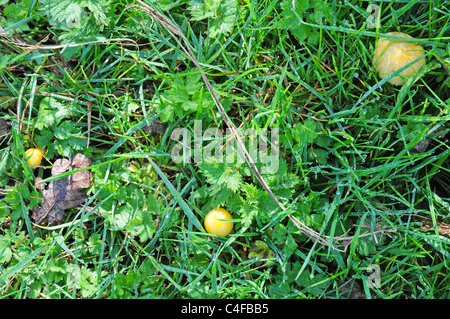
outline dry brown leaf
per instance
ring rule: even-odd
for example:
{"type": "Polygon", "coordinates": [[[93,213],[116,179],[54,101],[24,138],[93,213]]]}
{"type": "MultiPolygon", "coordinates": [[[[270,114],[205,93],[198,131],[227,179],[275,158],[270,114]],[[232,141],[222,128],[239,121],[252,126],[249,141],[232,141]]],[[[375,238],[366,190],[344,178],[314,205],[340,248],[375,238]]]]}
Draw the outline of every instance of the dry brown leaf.
{"type": "MultiPolygon", "coordinates": [[[[450,236],[450,225],[445,223],[437,222],[436,225],[438,228],[439,235],[450,236]]],[[[432,221],[427,219],[422,219],[424,220],[421,220],[422,225],[420,228],[424,230],[429,230],[434,228],[434,225],[432,221]]]]}
{"type": "MultiPolygon", "coordinates": [[[[87,195],[79,190],[91,187],[92,173],[88,170],[82,170],[66,177],[51,181],[47,190],[43,190],[44,200],[40,207],[34,207],[32,214],[32,218],[36,224],[45,225],[56,225],[62,223],[66,216],[66,210],[77,206],[84,203],[87,195]]],[[[55,161],[51,172],[53,176],[63,173],[72,168],[77,169],[85,168],[91,165],[90,159],[84,155],[78,153],[73,156],[72,161],[65,159],[59,159],[55,161]]]]}

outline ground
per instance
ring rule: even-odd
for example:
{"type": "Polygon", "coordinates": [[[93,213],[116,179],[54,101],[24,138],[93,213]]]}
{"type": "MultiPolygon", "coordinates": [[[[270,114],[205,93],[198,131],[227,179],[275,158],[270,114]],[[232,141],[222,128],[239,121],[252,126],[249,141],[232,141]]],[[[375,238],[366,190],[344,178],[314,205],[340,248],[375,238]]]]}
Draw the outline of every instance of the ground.
{"type": "Polygon", "coordinates": [[[449,126],[450,113],[450,4],[445,0],[384,2],[305,0],[282,1],[192,0],[112,0],[0,1],[0,295],[4,298],[253,298],[327,298],[425,299],[450,297],[450,159],[449,126]],[[380,78],[372,63],[376,40],[389,32],[404,32],[424,48],[426,65],[400,87],[380,78]],[[206,213],[221,206],[232,214],[233,231],[224,237],[207,233],[203,225],[206,213]],[[42,163],[32,167],[24,152],[33,147],[43,151],[42,163]]]}

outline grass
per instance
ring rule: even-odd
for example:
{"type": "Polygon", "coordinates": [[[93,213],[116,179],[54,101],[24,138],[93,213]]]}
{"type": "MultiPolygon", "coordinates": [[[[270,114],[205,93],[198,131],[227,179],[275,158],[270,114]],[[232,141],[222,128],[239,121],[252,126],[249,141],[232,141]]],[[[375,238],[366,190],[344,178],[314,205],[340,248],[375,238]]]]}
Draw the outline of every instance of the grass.
{"type": "MultiPolygon", "coordinates": [[[[196,121],[202,120],[202,129],[218,128],[225,133],[220,142],[232,144],[225,132],[228,124],[203,83],[200,72],[175,39],[149,13],[132,6],[135,1],[112,1],[99,8],[80,5],[80,16],[44,9],[51,1],[3,4],[0,44],[0,115],[9,125],[0,122],[0,295],[4,298],[334,298],[429,299],[449,298],[450,151],[448,139],[450,102],[449,71],[450,5],[444,1],[408,1],[380,2],[380,29],[367,27],[366,1],[295,1],[297,12],[292,10],[290,1],[179,1],[171,4],[162,0],[153,2],[183,33],[232,123],[241,130],[279,130],[280,169],[262,176],[280,204],[276,203],[246,163],[175,163],[170,155],[177,141],[170,137],[175,128],[185,128],[195,142],[196,121]],[[88,197],[84,206],[68,209],[66,218],[58,225],[36,225],[30,216],[34,207],[42,204],[43,193],[35,182],[35,176],[51,183],[51,167],[59,157],[71,158],[77,152],[90,157],[93,185],[85,191],[88,197]],[[427,68],[400,88],[381,80],[372,67],[372,55],[378,35],[399,30],[419,39],[426,51],[427,68]],[[216,206],[226,207],[234,216],[234,232],[226,237],[207,235],[202,226],[205,215],[216,206]],[[46,149],[46,159],[41,167],[30,169],[23,158],[26,149],[36,146],[46,149]],[[152,121],[158,117],[167,124],[163,130],[152,129],[152,121]]],[[[200,151],[207,152],[209,140],[203,141],[200,151]]],[[[276,147],[268,135],[269,148],[276,147]]]]}

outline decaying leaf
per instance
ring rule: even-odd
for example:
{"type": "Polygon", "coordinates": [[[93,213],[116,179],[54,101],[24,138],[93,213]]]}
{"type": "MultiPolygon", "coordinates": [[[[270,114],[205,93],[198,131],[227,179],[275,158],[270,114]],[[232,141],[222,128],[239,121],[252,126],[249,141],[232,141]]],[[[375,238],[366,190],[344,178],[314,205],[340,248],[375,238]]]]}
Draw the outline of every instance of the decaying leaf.
{"type": "MultiPolygon", "coordinates": [[[[260,266],[264,264],[265,263],[265,259],[270,258],[275,258],[275,252],[264,242],[260,240],[256,240],[253,244],[251,248],[249,250],[248,258],[250,259],[254,259],[256,260],[254,264],[254,266],[260,266]]],[[[266,265],[269,266],[271,265],[266,265]]]]}
{"type": "MultiPolygon", "coordinates": [[[[83,170],[62,178],[51,181],[47,190],[43,190],[44,200],[40,207],[34,207],[32,214],[32,218],[36,224],[47,225],[56,225],[62,223],[66,216],[65,210],[72,208],[84,203],[87,195],[79,190],[91,187],[92,173],[88,170],[83,170]]],[[[54,176],[65,172],[71,169],[79,169],[89,167],[91,164],[90,158],[78,153],[74,155],[71,161],[67,159],[59,159],[55,161],[51,173],[54,176]]]]}
{"type": "MultiPolygon", "coordinates": [[[[450,236],[450,225],[445,223],[439,222],[437,222],[436,225],[438,229],[439,234],[441,235],[450,236]]],[[[423,230],[429,230],[434,228],[435,227],[432,221],[427,219],[422,219],[424,220],[421,220],[422,225],[420,228],[423,230]]]]}

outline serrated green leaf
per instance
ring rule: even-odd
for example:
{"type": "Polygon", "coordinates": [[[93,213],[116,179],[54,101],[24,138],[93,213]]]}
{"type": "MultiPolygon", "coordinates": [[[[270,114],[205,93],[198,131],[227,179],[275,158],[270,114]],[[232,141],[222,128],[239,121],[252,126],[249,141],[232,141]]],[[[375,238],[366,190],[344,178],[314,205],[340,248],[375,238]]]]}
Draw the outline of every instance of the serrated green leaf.
{"type": "Polygon", "coordinates": [[[333,142],[333,139],[331,137],[327,136],[318,136],[314,141],[318,146],[323,147],[325,148],[330,146],[333,142]]]}
{"type": "Polygon", "coordinates": [[[290,294],[291,292],[291,290],[289,284],[284,282],[278,282],[268,285],[268,288],[269,294],[271,297],[276,299],[283,298],[290,294]]]}
{"type": "Polygon", "coordinates": [[[288,232],[286,228],[283,224],[279,223],[275,225],[275,226],[272,233],[272,240],[276,245],[280,245],[285,243],[287,234],[288,232]]]}
{"type": "Polygon", "coordinates": [[[46,97],[40,102],[37,120],[35,125],[37,129],[42,129],[45,127],[49,127],[54,124],[59,124],[62,119],[69,117],[69,110],[67,106],[56,99],[52,97],[46,97]]]}
{"type": "Polygon", "coordinates": [[[46,247],[44,246],[39,246],[41,247],[37,248],[32,252],[20,259],[18,263],[11,267],[8,267],[0,276],[0,283],[1,285],[5,285],[8,279],[12,277],[20,271],[38,255],[46,247]]]}
{"type": "Polygon", "coordinates": [[[222,34],[227,34],[232,31],[236,22],[237,4],[235,0],[191,0],[189,7],[188,7],[193,21],[197,21],[210,18],[210,23],[208,31],[210,37],[214,38],[222,34]]]}
{"type": "Polygon", "coordinates": [[[90,12],[94,15],[95,21],[97,25],[106,25],[109,23],[110,19],[109,10],[109,6],[111,2],[110,0],[84,0],[80,1],[80,7],[88,8],[90,12]]]}
{"type": "Polygon", "coordinates": [[[186,1],[184,0],[175,0],[177,1],[169,0],[150,0],[150,2],[151,2],[163,11],[168,11],[176,7],[183,5],[186,1]]]}
{"type": "Polygon", "coordinates": [[[9,30],[10,35],[12,35],[12,31],[20,32],[21,31],[25,31],[30,30],[26,20],[28,12],[28,8],[30,7],[31,0],[26,0],[10,4],[5,6],[3,13],[6,18],[5,20],[2,19],[1,25],[4,29],[15,24],[14,28],[9,30]]]}
{"type": "Polygon", "coordinates": [[[214,17],[217,10],[221,2],[221,0],[191,0],[188,7],[193,21],[196,21],[214,17]]]}
{"type": "Polygon", "coordinates": [[[80,28],[82,25],[82,20],[86,15],[85,9],[88,9],[91,14],[93,15],[95,23],[98,25],[104,26],[108,24],[110,20],[109,15],[109,8],[110,0],[61,0],[57,1],[51,0],[40,0],[40,5],[39,10],[43,12],[48,17],[51,24],[58,28],[80,28]]]}
{"type": "Polygon", "coordinates": [[[207,180],[211,185],[222,186],[226,187],[235,193],[239,190],[241,186],[243,181],[242,176],[239,170],[236,166],[229,166],[225,163],[220,163],[215,160],[209,162],[204,161],[198,165],[202,173],[206,176],[207,180]]]}
{"type": "Polygon", "coordinates": [[[189,74],[186,76],[176,74],[171,83],[171,87],[163,92],[161,94],[159,98],[156,102],[158,105],[157,111],[162,113],[160,118],[162,122],[170,122],[176,117],[182,117],[184,114],[204,110],[213,106],[214,102],[210,96],[206,94],[200,94],[203,83],[199,75],[197,73],[193,74],[189,74]]]}
{"type": "Polygon", "coordinates": [[[314,149],[311,154],[314,159],[320,164],[322,165],[326,165],[328,161],[329,153],[327,150],[322,149],[318,148],[314,148],[314,149]]]}

